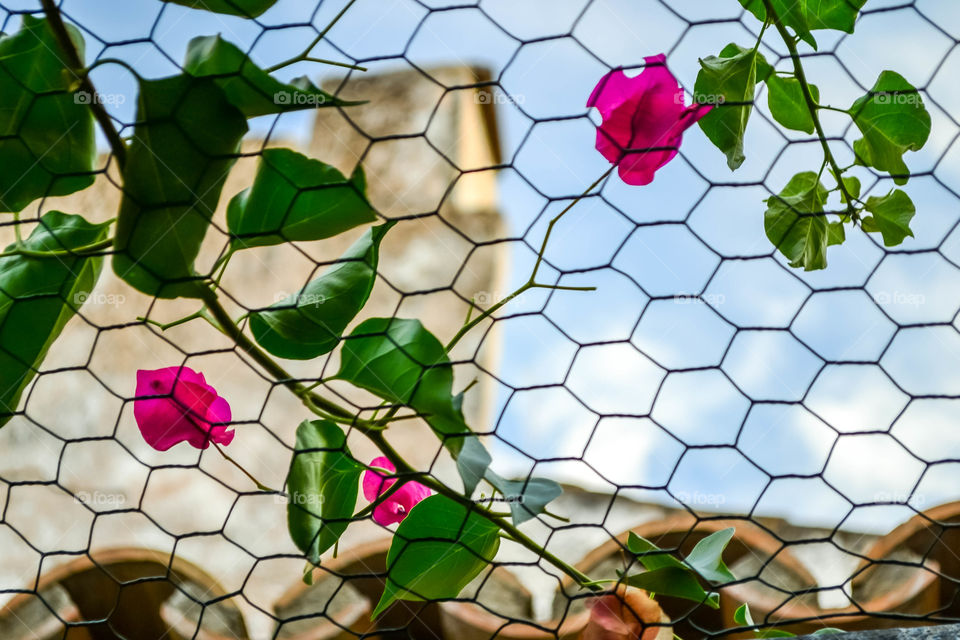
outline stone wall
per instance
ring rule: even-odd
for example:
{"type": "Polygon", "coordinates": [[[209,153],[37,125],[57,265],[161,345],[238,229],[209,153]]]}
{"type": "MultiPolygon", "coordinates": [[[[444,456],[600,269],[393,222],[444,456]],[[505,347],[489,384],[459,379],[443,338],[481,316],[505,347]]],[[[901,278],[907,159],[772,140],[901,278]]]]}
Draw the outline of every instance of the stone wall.
{"type": "MultiPolygon", "coordinates": [[[[5,524],[0,524],[0,589],[30,589],[40,574],[84,551],[117,546],[150,547],[190,560],[238,593],[253,636],[268,635],[273,623],[256,608],[269,610],[277,597],[300,577],[303,561],[259,558],[296,551],[286,532],[285,502],[257,492],[252,483],[211,448],[201,453],[183,444],[161,454],[144,444],[131,414],[136,370],[182,364],[201,371],[232,405],[237,435],[228,452],[264,484],[282,487],[298,422],[311,416],[285,389],[275,387],[223,337],[200,319],[163,332],[136,320],[140,316],[166,323],[197,310],[197,301],[156,302],[122,283],[106,265],[98,287],[51,350],[22,404],[26,411],[0,430],[0,504],[6,503],[5,524]]],[[[463,324],[468,300],[479,292],[500,290],[506,260],[497,245],[477,249],[474,243],[495,240],[506,235],[497,209],[494,172],[461,175],[459,171],[498,163],[492,108],[473,97],[474,89],[448,92],[424,76],[405,73],[364,78],[360,86],[348,85],[344,91],[371,101],[344,114],[332,108],[319,111],[312,141],[303,151],[349,172],[362,161],[368,177],[370,198],[385,216],[407,218],[393,229],[382,245],[381,275],[364,315],[417,317],[444,342],[463,324]],[[372,137],[425,132],[427,136],[370,143],[372,137]]],[[[222,283],[232,313],[269,305],[317,276],[317,263],[333,260],[364,230],[358,229],[332,240],[247,250],[234,257],[222,283]]],[[[48,201],[43,210],[60,209],[100,222],[116,215],[120,191],[105,175],[92,188],[71,197],[48,201]]],[[[197,266],[209,267],[226,245],[224,204],[253,180],[256,158],[243,158],[234,167],[197,266]]],[[[390,429],[390,439],[417,464],[429,467],[441,448],[425,425],[407,420],[390,429]]],[[[465,408],[470,424],[487,426],[493,389],[484,375],[467,395],[465,408]]],[[[496,335],[479,348],[474,338],[463,341],[454,356],[496,367],[496,335]]],[[[319,377],[335,372],[336,358],[284,363],[298,376],[319,377]]],[[[477,71],[450,67],[434,73],[452,86],[477,82],[477,71]]],[[[341,544],[347,546],[387,533],[370,524],[353,525],[341,544]]],[[[350,434],[350,444],[358,458],[369,459],[375,454],[361,436],[350,434]]],[[[478,376],[473,363],[456,367],[457,390],[478,376]]],[[[377,401],[337,386],[346,401],[371,408],[377,401]]],[[[249,142],[245,151],[255,151],[263,143],[249,142]]],[[[451,468],[438,465],[437,474],[452,474],[451,468]]],[[[269,146],[287,146],[274,139],[269,146]]]]}

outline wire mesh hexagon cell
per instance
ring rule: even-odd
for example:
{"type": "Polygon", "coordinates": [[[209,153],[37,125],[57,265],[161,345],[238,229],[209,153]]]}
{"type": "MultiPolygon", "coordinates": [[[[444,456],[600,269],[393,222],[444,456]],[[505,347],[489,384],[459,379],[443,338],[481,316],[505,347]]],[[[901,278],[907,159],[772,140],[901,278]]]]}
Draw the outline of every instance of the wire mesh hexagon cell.
{"type": "Polygon", "coordinates": [[[0,232],[8,245],[0,263],[0,638],[263,638],[564,639],[743,638],[958,622],[960,328],[960,202],[959,6],[932,0],[711,0],[472,0],[60,0],[0,0],[0,232]],[[648,112],[625,92],[611,108],[593,99],[618,69],[629,85],[645,74],[675,77],[684,91],[648,112]],[[680,118],[651,142],[635,131],[675,110],[680,118]],[[633,103],[623,145],[610,113],[633,103]]]}

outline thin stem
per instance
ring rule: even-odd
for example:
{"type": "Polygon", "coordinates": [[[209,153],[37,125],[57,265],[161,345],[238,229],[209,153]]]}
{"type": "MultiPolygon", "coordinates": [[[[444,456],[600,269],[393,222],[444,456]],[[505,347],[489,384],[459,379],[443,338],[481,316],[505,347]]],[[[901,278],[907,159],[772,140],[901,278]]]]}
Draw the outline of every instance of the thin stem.
{"type": "Polygon", "coordinates": [[[543,510],[544,514],[557,520],[565,523],[569,523],[570,519],[566,517],[555,514],[544,508],[543,510]]]}
{"type": "Polygon", "coordinates": [[[20,227],[21,223],[20,216],[20,212],[14,212],[14,223],[15,244],[18,248],[23,244],[21,231],[20,227]]]}
{"type": "Polygon", "coordinates": [[[770,24],[769,19],[764,21],[760,32],[757,38],[753,51],[754,53],[758,52],[763,37],[766,31],[770,24]]]}
{"type": "Polygon", "coordinates": [[[37,251],[21,248],[15,248],[0,254],[0,258],[12,256],[22,256],[38,258],[86,257],[102,255],[103,251],[113,246],[113,238],[108,238],[104,240],[74,249],[53,250],[45,251],[37,251]]]}
{"type": "Polygon", "coordinates": [[[136,320],[158,327],[162,332],[174,327],[196,319],[204,317],[204,309],[200,309],[192,314],[168,323],[161,323],[158,321],[139,315],[136,320]]]}
{"type": "Polygon", "coordinates": [[[539,288],[564,291],[578,291],[583,292],[596,291],[596,286],[574,286],[554,285],[534,283],[531,286],[535,288],[539,288]]]}
{"type": "Polygon", "coordinates": [[[561,218],[605,179],[609,176],[617,165],[612,165],[582,193],[569,203],[566,207],[550,220],[530,278],[514,292],[494,304],[472,320],[468,320],[447,344],[445,348],[448,352],[471,330],[515,298],[532,288],[548,288],[561,290],[584,291],[591,291],[597,289],[593,287],[571,287],[541,284],[536,282],[536,277],[539,271],[547,245],[554,227],[561,218]]]}
{"type": "Polygon", "coordinates": [[[124,168],[126,160],[126,147],[115,127],[111,118],[100,101],[96,99],[97,93],[95,88],[84,69],[84,64],[63,22],[59,9],[53,0],[41,0],[42,7],[57,41],[67,58],[67,62],[71,71],[79,81],[79,88],[89,96],[88,105],[108,141],[119,166],[124,168]]]}
{"type": "Polygon", "coordinates": [[[359,65],[326,59],[307,56],[303,58],[303,62],[311,62],[323,64],[345,68],[364,72],[368,70],[367,68],[359,65]]]}
{"type": "Polygon", "coordinates": [[[220,283],[225,273],[230,260],[236,251],[236,249],[231,245],[225,253],[216,261],[211,270],[211,273],[216,272],[219,267],[220,271],[219,274],[213,279],[214,285],[218,288],[220,287],[220,283]]]}
{"type": "Polygon", "coordinates": [[[447,353],[472,329],[515,298],[534,286],[529,282],[527,282],[511,294],[491,306],[472,320],[464,324],[454,337],[450,340],[446,346],[447,353]]]}
{"type": "MultiPolygon", "coordinates": [[[[301,53],[273,66],[267,68],[266,72],[271,73],[285,67],[309,59],[309,53],[315,46],[319,44],[326,35],[346,13],[357,0],[349,0],[337,15],[328,24],[324,29],[320,31],[314,39],[301,53]]],[[[353,66],[351,65],[342,65],[345,66],[353,66]]]]}
{"type": "Polygon", "coordinates": [[[850,111],[846,109],[841,108],[828,105],[817,104],[817,108],[820,110],[826,110],[833,111],[849,115],[850,111]]]}
{"type": "Polygon", "coordinates": [[[803,96],[827,161],[831,167],[847,204],[847,211],[852,218],[856,219],[857,211],[853,203],[854,199],[848,191],[842,179],[842,172],[831,150],[818,115],[818,106],[813,97],[794,38],[789,33],[773,6],[771,0],[763,0],[769,20],[773,23],[787,47],[793,64],[795,76],[800,85],[803,96]]]}
{"type": "Polygon", "coordinates": [[[218,452],[229,462],[238,469],[257,486],[259,490],[266,492],[279,494],[280,492],[267,486],[260,482],[240,464],[226,453],[216,441],[210,440],[218,452]]]}
{"type": "Polygon", "coordinates": [[[535,281],[536,276],[542,263],[545,251],[553,229],[557,222],[583,198],[587,196],[591,191],[603,182],[612,172],[617,165],[611,165],[611,167],[592,183],[584,192],[569,203],[566,207],[550,220],[538,256],[534,269],[529,281],[532,285],[535,281]]]}

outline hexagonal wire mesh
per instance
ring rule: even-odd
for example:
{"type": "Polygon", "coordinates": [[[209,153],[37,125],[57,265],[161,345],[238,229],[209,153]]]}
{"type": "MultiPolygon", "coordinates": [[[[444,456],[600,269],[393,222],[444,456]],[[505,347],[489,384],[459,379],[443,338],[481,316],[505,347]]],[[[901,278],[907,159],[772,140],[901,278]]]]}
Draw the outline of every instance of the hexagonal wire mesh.
{"type": "MultiPolygon", "coordinates": [[[[542,516],[524,527],[534,539],[597,579],[626,566],[621,531],[634,530],[668,548],[686,551],[705,534],[732,523],[738,531],[726,557],[740,581],[722,591],[720,612],[664,598],[662,603],[684,640],[737,633],[732,610],[748,601],[756,619],[801,632],[824,627],[865,628],[958,619],[955,479],[960,445],[953,418],[960,389],[958,171],[956,74],[960,11],[949,2],[869,0],[852,35],[829,32],[803,61],[831,104],[851,104],[884,68],[896,68],[919,88],[934,122],[929,145],[911,158],[915,235],[894,249],[857,230],[830,252],[827,270],[806,273],[790,268],[763,235],[763,199],[820,159],[819,141],[775,127],[761,89],[747,137],[747,162],[733,175],[700,131],[689,131],[679,155],[648,187],[630,187],[611,176],[560,220],[543,257],[542,283],[597,290],[534,289],[507,303],[453,353],[458,390],[480,382],[466,397],[472,427],[485,435],[501,474],[550,476],[568,485],[554,507],[569,523],[542,516]]],[[[0,617],[4,637],[443,637],[575,637],[584,623],[585,600],[545,561],[506,541],[496,562],[451,603],[402,603],[372,627],[368,615],[383,580],[384,529],[365,518],[347,531],[339,557],[321,564],[312,587],[298,585],[303,558],[286,536],[285,501],[253,489],[248,479],[214,450],[157,452],[143,444],[132,417],[135,369],[183,364],[203,371],[234,407],[233,457],[268,486],[283,486],[297,423],[310,415],[232,341],[202,324],[158,328],[196,308],[143,296],[106,274],[53,348],[21,403],[21,411],[0,432],[0,593],[10,602],[0,617]]],[[[257,20],[244,20],[150,0],[62,1],[62,15],[82,31],[100,98],[123,137],[133,134],[137,78],[176,74],[189,37],[219,32],[266,68],[297,54],[346,6],[311,55],[367,68],[347,71],[300,61],[277,74],[322,73],[335,96],[372,99],[370,106],[321,109],[310,135],[309,112],[257,118],[224,192],[229,197],[250,184],[256,159],[267,146],[294,145],[347,171],[363,163],[378,212],[402,221],[388,241],[368,315],[419,318],[444,341],[454,334],[472,301],[481,309],[505,299],[531,272],[549,220],[609,166],[594,149],[596,117],[583,107],[593,85],[610,67],[642,68],[643,57],[663,52],[683,87],[692,88],[698,60],[732,41],[756,41],[760,25],[735,1],[589,0],[442,2],[424,0],[280,2],[257,20]]],[[[336,259],[344,245],[328,240],[282,245],[234,257],[220,288],[238,314],[283,299],[336,259]]],[[[3,226],[8,233],[56,207],[100,221],[112,218],[120,197],[115,158],[106,153],[94,188],[65,198],[46,198],[3,226]]],[[[414,423],[391,426],[397,447],[422,469],[450,481],[450,465],[439,442],[414,423]]],[[[334,363],[288,363],[292,374],[362,411],[377,404],[330,381],[334,363]]],[[[827,111],[823,122],[842,165],[852,163],[855,128],[827,111]]],[[[13,32],[38,3],[0,1],[3,32],[13,32]]],[[[218,216],[201,255],[222,256],[228,235],[218,216]]],[[[866,194],[886,192],[889,180],[857,167],[866,194]]],[[[789,64],[781,42],[769,34],[760,45],[768,60],[789,64]]],[[[350,445],[364,463],[376,452],[351,430],[350,445]]]]}

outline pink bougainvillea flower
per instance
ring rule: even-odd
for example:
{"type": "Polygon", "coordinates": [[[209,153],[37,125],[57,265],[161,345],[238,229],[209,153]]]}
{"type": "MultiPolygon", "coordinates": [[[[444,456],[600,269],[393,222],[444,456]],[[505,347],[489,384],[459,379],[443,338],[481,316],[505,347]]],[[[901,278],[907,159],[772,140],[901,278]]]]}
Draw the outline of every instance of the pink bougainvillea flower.
{"type": "Polygon", "coordinates": [[[614,70],[606,74],[596,86],[587,102],[587,107],[597,107],[602,117],[602,123],[597,129],[596,148],[609,161],[618,166],[619,175],[629,185],[646,185],[652,181],[656,170],[665,165],[677,155],[684,131],[709,112],[712,106],[693,103],[685,108],[683,90],[665,65],[665,54],[645,58],[646,66],[642,73],[632,78],[626,76],[622,70],[614,70]]]}
{"type": "MultiPolygon", "coordinates": [[[[389,496],[386,500],[375,507],[373,511],[373,518],[375,522],[384,526],[402,521],[414,506],[425,498],[431,495],[431,491],[422,484],[412,481],[408,481],[389,496]]],[[[368,469],[364,474],[363,487],[364,496],[368,501],[372,502],[389,489],[397,480],[372,469],[368,469]]],[[[395,472],[395,466],[385,457],[378,457],[371,461],[368,466],[386,470],[391,473],[395,472]]]]}
{"type": "Polygon", "coordinates": [[[186,367],[170,367],[154,370],[138,370],[134,415],[144,440],[152,447],[163,452],[184,440],[197,449],[206,449],[211,441],[223,445],[229,445],[235,434],[227,425],[231,419],[230,405],[205,380],[203,375],[186,367]]]}
{"type": "Polygon", "coordinates": [[[590,618],[580,637],[581,640],[656,640],[660,637],[671,638],[672,632],[668,620],[657,602],[648,596],[646,591],[620,584],[614,592],[594,599],[590,612],[590,618]]]}

